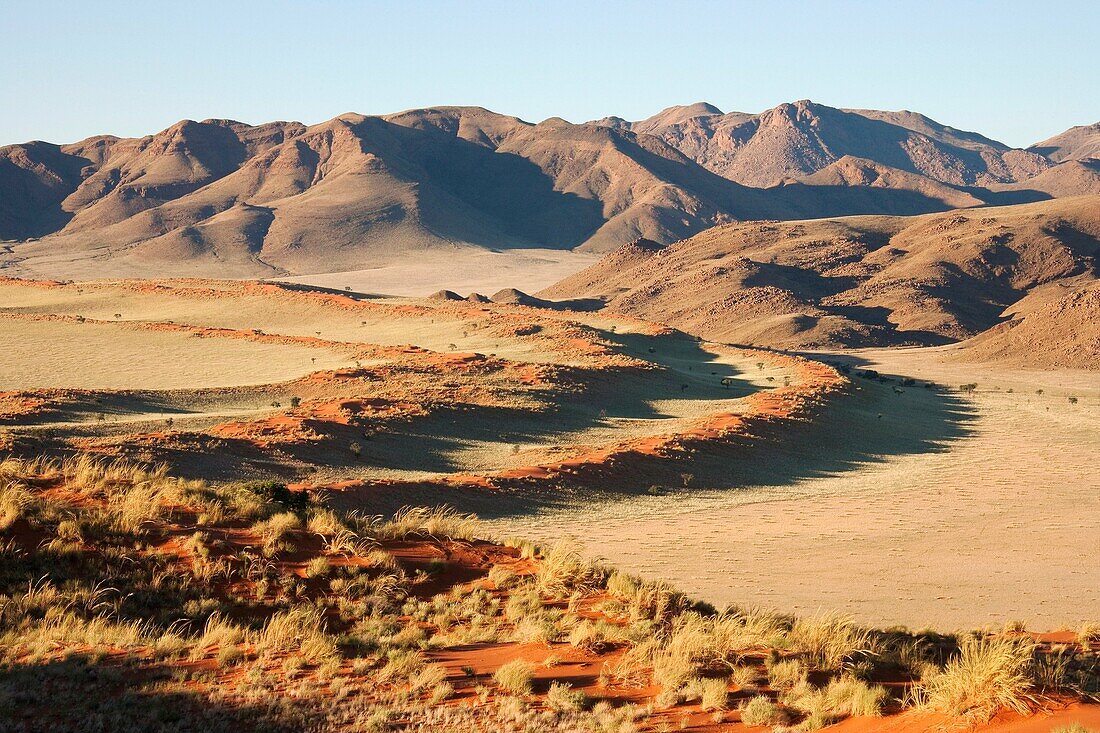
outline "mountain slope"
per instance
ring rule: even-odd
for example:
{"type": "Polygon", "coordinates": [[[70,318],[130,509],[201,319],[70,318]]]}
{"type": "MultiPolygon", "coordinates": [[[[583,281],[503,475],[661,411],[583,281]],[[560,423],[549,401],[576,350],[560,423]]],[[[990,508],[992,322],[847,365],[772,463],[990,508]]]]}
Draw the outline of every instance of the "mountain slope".
{"type": "Polygon", "coordinates": [[[1096,325],[1100,320],[1100,282],[1093,280],[1082,283],[1053,283],[1043,288],[1038,288],[1013,305],[1004,315],[1008,319],[964,343],[956,358],[967,361],[986,363],[995,362],[1018,367],[1060,369],[1071,368],[1097,370],[1100,357],[1100,330],[1096,325]]]}
{"type": "Polygon", "coordinates": [[[749,223],[721,226],[669,246],[647,244],[624,247],[591,267],[538,294],[550,298],[603,298],[610,310],[661,321],[710,339],[798,348],[908,343],[935,344],[968,338],[999,324],[1003,312],[1036,288],[1054,283],[1090,283],[1100,274],[1100,197],[1092,196],[972,211],[909,217],[858,217],[778,223],[749,223]]]}
{"type": "Polygon", "coordinates": [[[1100,159],[1100,121],[1094,124],[1083,126],[1075,126],[1064,132],[1031,146],[1028,150],[1047,157],[1054,161],[1059,162],[1070,160],[1084,160],[1090,158],[1100,159]]]}

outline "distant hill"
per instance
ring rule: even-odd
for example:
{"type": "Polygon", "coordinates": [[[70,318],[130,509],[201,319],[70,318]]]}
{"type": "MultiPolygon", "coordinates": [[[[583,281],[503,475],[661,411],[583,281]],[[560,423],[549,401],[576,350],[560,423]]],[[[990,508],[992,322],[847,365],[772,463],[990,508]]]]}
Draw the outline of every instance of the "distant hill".
{"type": "Polygon", "coordinates": [[[1028,150],[1037,154],[1043,155],[1054,161],[1059,162],[1070,160],[1100,159],[1100,121],[1094,124],[1083,126],[1075,126],[1060,134],[1031,146],[1028,150]]]}
{"type": "Polygon", "coordinates": [[[994,337],[992,331],[982,349],[999,354],[1005,341],[1045,332],[1022,353],[1022,358],[1037,358],[1046,348],[1050,359],[1100,362],[1093,324],[1097,279],[1100,274],[1100,195],[910,217],[869,216],[801,221],[736,223],[717,227],[669,246],[644,241],[624,246],[590,267],[538,294],[547,298],[601,298],[612,311],[660,321],[713,340],[794,348],[947,343],[982,334],[1012,318],[1023,317],[1022,324],[994,337]],[[1091,295],[1073,295],[1084,287],[1091,295]]]}
{"type": "Polygon", "coordinates": [[[254,126],[228,120],[182,121],[154,135],[130,139],[99,136],[69,145],[34,142],[0,148],[0,241],[0,271],[63,277],[170,275],[272,276],[366,269],[408,257],[473,248],[541,247],[608,251],[640,237],[667,244],[730,221],[785,220],[858,214],[911,214],[1096,192],[1100,176],[1090,161],[1063,162],[941,125],[915,113],[841,110],[805,101],[782,105],[761,114],[724,113],[706,103],[673,108],[636,123],[616,118],[576,125],[554,118],[535,124],[475,107],[424,108],[383,116],[344,115],[313,126],[281,121],[254,126]]]}

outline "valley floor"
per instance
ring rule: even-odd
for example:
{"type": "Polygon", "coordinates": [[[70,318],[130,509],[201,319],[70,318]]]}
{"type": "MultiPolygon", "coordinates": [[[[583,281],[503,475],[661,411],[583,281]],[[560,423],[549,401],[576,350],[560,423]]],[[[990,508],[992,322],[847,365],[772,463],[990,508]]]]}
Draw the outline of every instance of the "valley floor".
{"type": "Polygon", "coordinates": [[[463,302],[388,299],[270,284],[186,281],[59,284],[0,282],[0,391],[0,448],[27,455],[84,451],[169,463],[184,476],[223,480],[272,475],[312,485],[339,487],[347,507],[384,514],[405,504],[446,502],[484,517],[496,535],[548,540],[575,535],[589,552],[627,570],[663,579],[718,606],[734,603],[806,613],[841,610],[868,624],[952,629],[1019,620],[1039,631],[1100,617],[1100,481],[1092,465],[1100,450],[1100,381],[1095,373],[1017,371],[958,362],[955,348],[873,350],[810,354],[849,371],[850,386],[830,369],[775,353],[721,347],[629,318],[463,302]],[[814,386],[814,369],[832,374],[814,386]],[[868,378],[870,368],[890,379],[868,378]]]}
{"type": "Polygon", "coordinates": [[[283,281],[338,289],[349,288],[356,291],[400,296],[425,297],[444,287],[466,296],[475,291],[489,297],[501,289],[513,287],[529,293],[541,290],[597,262],[601,255],[567,250],[543,249],[516,249],[495,251],[472,249],[458,249],[447,254],[430,253],[421,258],[408,258],[400,263],[353,271],[286,277],[283,281]]]}

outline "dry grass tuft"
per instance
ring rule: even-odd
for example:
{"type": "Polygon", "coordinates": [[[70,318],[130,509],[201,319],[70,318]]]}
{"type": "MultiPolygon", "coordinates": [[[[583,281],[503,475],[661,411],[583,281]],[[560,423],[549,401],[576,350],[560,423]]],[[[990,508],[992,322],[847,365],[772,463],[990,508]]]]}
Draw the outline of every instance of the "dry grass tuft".
{"type": "Polygon", "coordinates": [[[515,695],[529,695],[533,690],[533,668],[531,664],[523,660],[518,659],[507,663],[498,668],[492,678],[502,690],[515,695]]]}
{"type": "Polygon", "coordinates": [[[558,543],[540,559],[537,572],[537,583],[540,591],[554,598],[567,597],[577,591],[590,591],[598,587],[604,577],[604,573],[581,555],[579,548],[575,543],[562,541],[558,543]]]}
{"type": "Polygon", "coordinates": [[[1028,641],[1012,638],[970,639],[963,640],[956,656],[949,661],[943,670],[930,674],[921,680],[914,692],[915,699],[922,708],[979,721],[988,721],[998,710],[1006,709],[1026,715],[1037,702],[1032,675],[1032,662],[1035,645],[1028,641]]]}

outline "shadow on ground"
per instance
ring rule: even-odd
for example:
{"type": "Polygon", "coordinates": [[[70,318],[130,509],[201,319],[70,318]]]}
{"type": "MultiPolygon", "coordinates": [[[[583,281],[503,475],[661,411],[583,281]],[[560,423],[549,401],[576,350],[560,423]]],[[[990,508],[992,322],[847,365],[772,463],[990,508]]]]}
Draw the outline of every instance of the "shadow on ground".
{"type": "Polygon", "coordinates": [[[322,717],[302,704],[297,710],[285,704],[257,705],[220,703],[188,691],[180,685],[171,686],[172,670],[167,666],[151,663],[142,664],[139,672],[136,666],[125,662],[104,664],[86,655],[74,655],[62,660],[6,665],[0,669],[0,730],[63,733],[71,731],[110,731],[120,733],[155,731],[203,731],[207,733],[234,733],[238,731],[277,733],[314,729],[322,717]]]}

